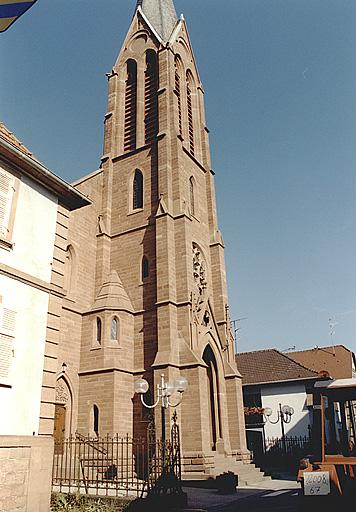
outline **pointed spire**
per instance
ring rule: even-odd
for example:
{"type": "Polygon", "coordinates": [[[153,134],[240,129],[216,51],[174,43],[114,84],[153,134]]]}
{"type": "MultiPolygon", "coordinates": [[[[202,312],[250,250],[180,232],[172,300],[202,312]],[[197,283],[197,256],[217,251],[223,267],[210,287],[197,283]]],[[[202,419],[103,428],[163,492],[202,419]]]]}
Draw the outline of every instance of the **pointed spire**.
{"type": "Polygon", "coordinates": [[[136,10],[140,7],[142,11],[154,28],[162,38],[164,42],[168,41],[174,29],[178,19],[173,2],[173,0],[137,0],[136,10]]]}

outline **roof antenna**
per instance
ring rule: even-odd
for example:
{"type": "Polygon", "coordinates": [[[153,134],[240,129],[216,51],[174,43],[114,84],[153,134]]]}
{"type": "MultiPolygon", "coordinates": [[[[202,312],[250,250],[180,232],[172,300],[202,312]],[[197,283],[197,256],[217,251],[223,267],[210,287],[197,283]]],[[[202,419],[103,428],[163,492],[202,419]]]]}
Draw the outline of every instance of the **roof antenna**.
{"type": "Polygon", "coordinates": [[[239,322],[243,321],[248,319],[248,317],[242,317],[244,318],[239,318],[235,320],[232,320],[231,322],[234,334],[235,342],[235,352],[237,355],[238,351],[238,345],[241,339],[241,336],[238,334],[241,329],[241,327],[239,327],[239,322]]]}
{"type": "Polygon", "coordinates": [[[337,324],[338,326],[338,322],[333,322],[331,316],[329,319],[329,327],[330,331],[329,331],[332,347],[333,351],[333,355],[336,356],[334,344],[334,340],[333,338],[335,334],[335,328],[337,324]]]}

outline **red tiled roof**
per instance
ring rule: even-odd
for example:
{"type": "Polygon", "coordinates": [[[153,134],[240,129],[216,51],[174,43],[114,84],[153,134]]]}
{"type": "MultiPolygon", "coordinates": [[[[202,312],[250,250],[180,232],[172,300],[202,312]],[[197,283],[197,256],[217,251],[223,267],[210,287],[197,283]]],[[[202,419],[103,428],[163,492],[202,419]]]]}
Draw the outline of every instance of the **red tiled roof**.
{"type": "Polygon", "coordinates": [[[239,370],[243,377],[243,384],[253,384],[296,380],[312,378],[318,378],[317,372],[311,370],[275,349],[241,353],[236,354],[236,362],[239,370]]]}
{"type": "Polygon", "coordinates": [[[11,144],[28,156],[32,156],[32,154],[26,146],[20,141],[17,138],[1,121],[0,124],[0,137],[4,139],[11,144]]]}
{"type": "Polygon", "coordinates": [[[352,352],[343,345],[335,345],[337,346],[317,347],[312,349],[288,353],[289,357],[302,364],[306,364],[315,371],[319,372],[322,371],[327,371],[332,378],[350,378],[353,376],[352,371],[352,352]]]}

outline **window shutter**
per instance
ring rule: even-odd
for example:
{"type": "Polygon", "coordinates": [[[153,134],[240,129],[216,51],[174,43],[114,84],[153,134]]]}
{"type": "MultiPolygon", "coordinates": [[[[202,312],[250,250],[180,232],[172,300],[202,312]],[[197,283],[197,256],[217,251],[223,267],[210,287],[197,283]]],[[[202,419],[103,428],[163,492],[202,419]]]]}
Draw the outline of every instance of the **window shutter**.
{"type": "Polygon", "coordinates": [[[15,328],[16,312],[12,310],[6,308],[2,308],[0,318],[1,318],[0,343],[0,383],[9,384],[11,362],[13,355],[13,348],[15,333],[15,328]]]}
{"type": "Polygon", "coordinates": [[[14,177],[10,174],[4,170],[0,168],[0,236],[7,238],[8,236],[8,227],[12,201],[14,190],[14,177]]]}

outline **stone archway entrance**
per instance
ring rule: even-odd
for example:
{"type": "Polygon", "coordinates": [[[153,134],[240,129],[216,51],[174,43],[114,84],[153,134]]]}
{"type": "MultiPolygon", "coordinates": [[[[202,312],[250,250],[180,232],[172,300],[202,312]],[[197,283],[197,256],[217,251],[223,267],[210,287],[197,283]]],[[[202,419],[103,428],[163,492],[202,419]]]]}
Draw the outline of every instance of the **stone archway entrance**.
{"type": "Polygon", "coordinates": [[[57,446],[61,446],[65,438],[69,436],[71,431],[72,409],[72,395],[68,384],[64,377],[60,377],[57,381],[56,388],[55,418],[54,427],[54,439],[57,446]]]}
{"type": "Polygon", "coordinates": [[[219,441],[221,442],[222,437],[221,432],[221,419],[219,397],[218,373],[216,360],[213,351],[208,344],[203,354],[203,359],[207,366],[206,373],[207,371],[207,390],[209,405],[209,416],[211,447],[212,450],[216,452],[219,441]]]}

